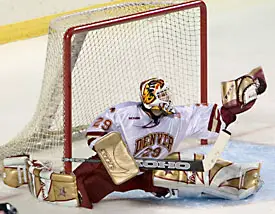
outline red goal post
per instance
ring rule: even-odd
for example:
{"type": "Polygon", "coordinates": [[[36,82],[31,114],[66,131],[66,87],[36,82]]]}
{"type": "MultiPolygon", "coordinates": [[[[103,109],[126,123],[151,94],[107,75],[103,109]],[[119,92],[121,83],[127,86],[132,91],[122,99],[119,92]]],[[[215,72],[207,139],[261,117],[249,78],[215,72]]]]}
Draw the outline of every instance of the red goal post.
{"type": "MultiPolygon", "coordinates": [[[[77,34],[85,32],[107,28],[117,25],[121,25],[126,23],[133,22],[144,19],[152,18],[180,11],[187,10],[194,8],[199,8],[200,12],[200,86],[201,84],[200,93],[200,103],[207,103],[207,12],[205,3],[202,1],[191,1],[178,4],[155,9],[119,17],[99,21],[77,26],[72,27],[67,30],[64,35],[64,53],[63,58],[64,68],[63,72],[64,77],[63,81],[64,93],[64,151],[64,158],[71,158],[72,156],[72,87],[72,38],[77,34]]],[[[65,172],[69,174],[72,170],[72,162],[65,162],[65,172]]],[[[203,139],[202,142],[206,142],[203,139]]]]}

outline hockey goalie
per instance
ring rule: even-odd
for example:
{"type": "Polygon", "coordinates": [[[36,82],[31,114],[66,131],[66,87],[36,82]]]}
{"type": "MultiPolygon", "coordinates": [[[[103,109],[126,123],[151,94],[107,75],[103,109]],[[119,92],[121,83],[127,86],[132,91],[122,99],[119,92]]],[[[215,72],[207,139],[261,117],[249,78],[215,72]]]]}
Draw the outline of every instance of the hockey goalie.
{"type": "MultiPolygon", "coordinates": [[[[201,154],[188,154],[179,149],[186,138],[209,139],[213,140],[217,139],[222,129],[229,137],[231,124],[235,122],[238,115],[250,109],[256,101],[258,96],[264,92],[267,86],[262,68],[258,67],[249,73],[234,80],[222,83],[222,105],[212,104],[196,104],[188,106],[173,106],[169,86],[165,80],[158,78],[153,78],[143,81],[140,85],[140,96],[141,102],[127,102],[115,105],[99,115],[90,125],[86,133],[88,146],[97,153],[88,160],[98,160],[98,162],[85,162],[81,164],[74,170],[73,175],[56,174],[53,176],[42,171],[35,171],[35,163],[28,161],[27,168],[31,178],[32,184],[26,178],[25,182],[29,182],[29,186],[36,182],[33,176],[42,177],[49,182],[43,186],[50,186],[43,196],[35,195],[53,202],[60,200],[55,193],[49,192],[56,188],[50,188],[54,183],[63,189],[69,199],[75,199],[80,207],[93,208],[93,204],[97,203],[109,194],[115,191],[122,192],[138,189],[152,193],[157,197],[167,197],[176,191],[182,196],[208,196],[236,200],[244,199],[254,194],[260,189],[262,182],[260,176],[260,163],[240,164],[218,158],[209,170],[200,171],[176,170],[154,170],[139,168],[135,159],[203,160],[205,156],[201,154]]],[[[24,184],[24,176],[11,174],[19,168],[11,168],[17,160],[7,158],[5,166],[7,171],[5,182],[11,186],[18,186],[19,179],[24,184]],[[13,183],[10,182],[16,177],[21,177],[13,183]]],[[[48,168],[40,163],[41,168],[48,168]]],[[[36,192],[31,186],[31,191],[36,192]]]]}

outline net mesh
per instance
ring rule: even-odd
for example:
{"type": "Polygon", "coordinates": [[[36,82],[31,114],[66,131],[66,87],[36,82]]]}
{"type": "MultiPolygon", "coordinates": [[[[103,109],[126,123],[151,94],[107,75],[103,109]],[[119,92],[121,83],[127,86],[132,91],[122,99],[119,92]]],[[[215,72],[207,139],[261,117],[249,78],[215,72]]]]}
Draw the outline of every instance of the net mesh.
{"type": "MultiPolygon", "coordinates": [[[[95,119],[97,115],[112,105],[127,101],[139,101],[139,85],[143,80],[153,77],[162,77],[169,83],[173,96],[173,104],[178,105],[183,105],[200,102],[201,94],[200,73],[201,69],[200,54],[201,23],[200,7],[190,8],[153,17],[149,16],[139,20],[81,32],[72,37],[71,67],[72,85],[72,104],[71,108],[72,118],[72,131],[73,141],[84,138],[87,125],[95,119]]],[[[21,133],[5,145],[0,147],[0,160],[5,157],[24,153],[37,154],[44,152],[46,159],[57,159],[60,163],[63,156],[64,138],[64,106],[63,73],[63,37],[66,30],[71,27],[92,23],[169,6],[175,4],[183,3],[185,1],[148,1],[144,0],[116,4],[61,17],[52,21],[49,28],[49,32],[46,63],[40,98],[34,116],[21,133]]]]}

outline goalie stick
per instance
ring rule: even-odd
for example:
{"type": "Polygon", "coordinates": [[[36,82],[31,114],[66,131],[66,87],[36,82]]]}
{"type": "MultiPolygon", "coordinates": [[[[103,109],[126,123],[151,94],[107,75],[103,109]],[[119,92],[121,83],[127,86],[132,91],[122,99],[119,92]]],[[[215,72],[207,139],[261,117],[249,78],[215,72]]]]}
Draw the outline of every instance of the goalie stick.
{"type": "MultiPolygon", "coordinates": [[[[230,138],[231,134],[230,132],[224,129],[220,132],[218,137],[215,143],[209,153],[208,152],[203,160],[196,160],[192,161],[188,160],[177,160],[153,159],[135,159],[139,168],[143,169],[156,170],[171,170],[192,171],[196,171],[200,172],[204,171],[208,171],[213,168],[217,160],[220,156],[228,142],[230,138]]],[[[95,163],[99,163],[102,161],[100,160],[80,158],[63,158],[62,161],[65,162],[78,162],[95,163]]]]}

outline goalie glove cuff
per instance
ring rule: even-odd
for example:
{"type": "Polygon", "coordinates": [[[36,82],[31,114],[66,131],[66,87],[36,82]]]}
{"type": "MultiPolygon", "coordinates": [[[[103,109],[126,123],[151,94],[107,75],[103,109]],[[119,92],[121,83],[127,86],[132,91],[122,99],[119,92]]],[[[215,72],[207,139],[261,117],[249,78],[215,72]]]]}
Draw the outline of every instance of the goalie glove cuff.
{"type": "Polygon", "coordinates": [[[222,119],[226,126],[225,128],[227,128],[231,123],[235,122],[237,117],[236,118],[236,114],[234,114],[228,109],[223,106],[222,106],[220,111],[221,113],[221,115],[222,119]]]}

